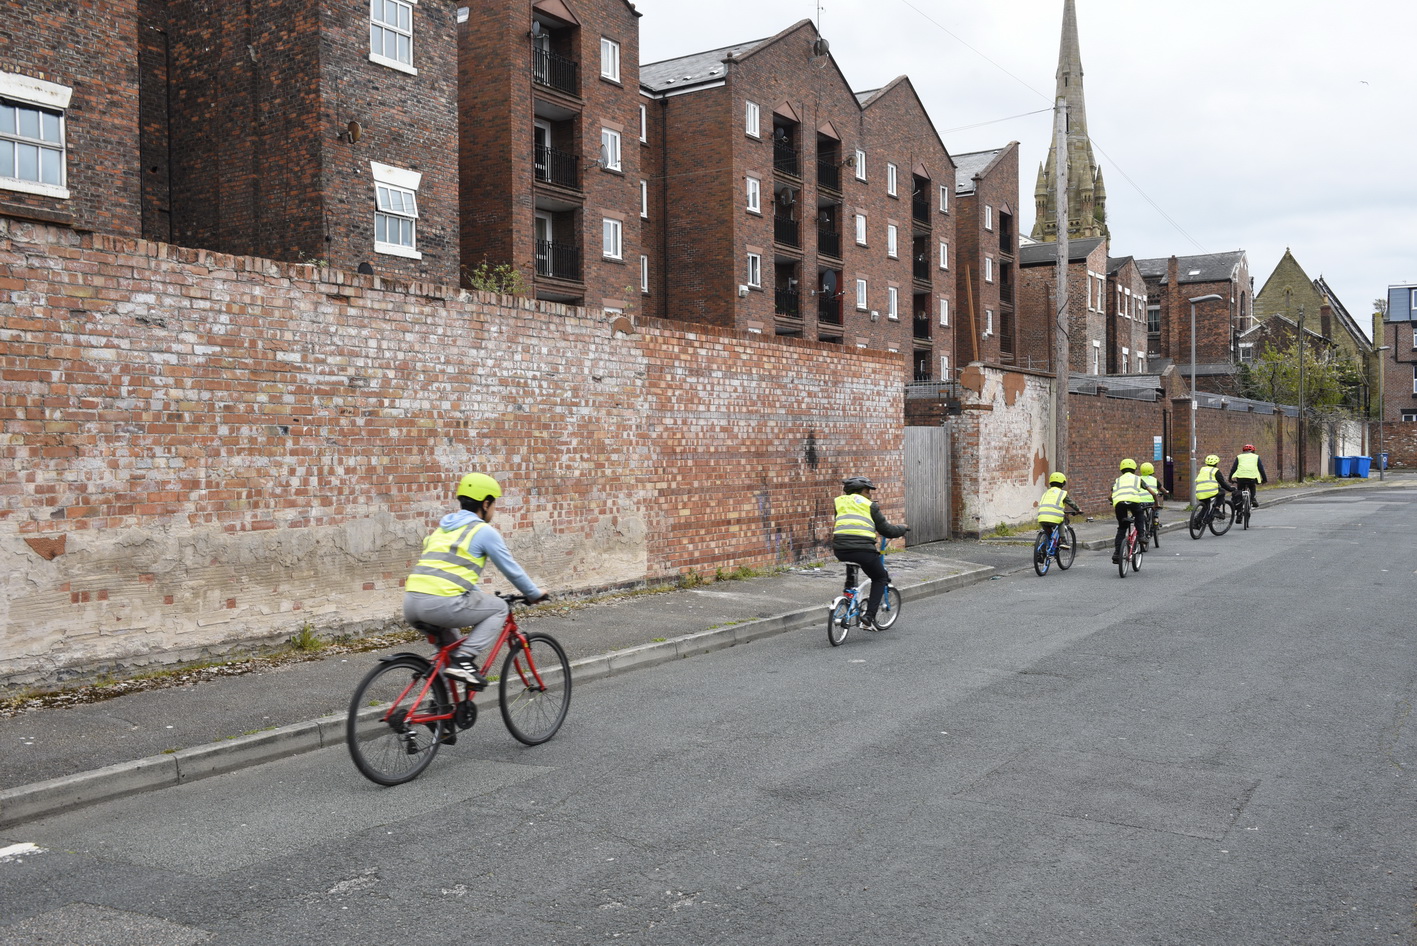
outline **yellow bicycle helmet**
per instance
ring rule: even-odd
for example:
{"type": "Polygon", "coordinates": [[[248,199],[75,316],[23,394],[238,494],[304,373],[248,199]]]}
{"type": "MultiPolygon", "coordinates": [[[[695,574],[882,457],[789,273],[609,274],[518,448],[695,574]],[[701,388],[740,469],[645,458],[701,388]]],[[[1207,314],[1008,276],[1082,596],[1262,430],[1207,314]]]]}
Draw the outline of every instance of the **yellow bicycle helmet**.
{"type": "Polygon", "coordinates": [[[1050,475],[1048,482],[1050,486],[1062,486],[1066,484],[1066,476],[1060,472],[1055,472],[1050,475]]]}
{"type": "Polygon", "coordinates": [[[1220,459],[1216,454],[1210,454],[1205,457],[1204,463],[1208,466],[1218,466],[1220,459]]]}
{"type": "Polygon", "coordinates": [[[1155,471],[1153,464],[1150,462],[1145,462],[1140,465],[1139,472],[1142,475],[1153,475],[1155,471]]]}
{"type": "Polygon", "coordinates": [[[459,498],[466,497],[477,503],[490,498],[494,499],[499,498],[502,493],[501,487],[495,479],[488,475],[480,472],[468,473],[460,480],[456,494],[459,498]]]}
{"type": "Polygon", "coordinates": [[[1136,463],[1132,458],[1122,459],[1119,465],[1119,470],[1124,472],[1127,471],[1134,471],[1138,468],[1136,463]]]}

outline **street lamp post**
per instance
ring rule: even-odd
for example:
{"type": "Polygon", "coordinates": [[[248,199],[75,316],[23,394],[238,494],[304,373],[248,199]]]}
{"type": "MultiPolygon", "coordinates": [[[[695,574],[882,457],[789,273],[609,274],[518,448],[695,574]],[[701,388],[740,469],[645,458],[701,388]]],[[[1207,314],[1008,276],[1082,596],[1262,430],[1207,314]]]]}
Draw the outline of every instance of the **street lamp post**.
{"type": "Polygon", "coordinates": [[[1190,360],[1191,364],[1190,377],[1191,396],[1190,437],[1190,485],[1192,506],[1196,501],[1194,494],[1197,472],[1196,412],[1198,408],[1196,381],[1196,307],[1198,303],[1221,300],[1221,296],[1215,293],[1190,299],[1190,360]]]}
{"type": "MultiPolygon", "coordinates": [[[[1379,366],[1379,432],[1377,457],[1380,482],[1385,479],[1385,466],[1383,454],[1384,446],[1385,395],[1385,363],[1380,357],[1379,366]]],[[[1393,349],[1389,344],[1374,349],[1374,354],[1380,354],[1393,349]]]]}

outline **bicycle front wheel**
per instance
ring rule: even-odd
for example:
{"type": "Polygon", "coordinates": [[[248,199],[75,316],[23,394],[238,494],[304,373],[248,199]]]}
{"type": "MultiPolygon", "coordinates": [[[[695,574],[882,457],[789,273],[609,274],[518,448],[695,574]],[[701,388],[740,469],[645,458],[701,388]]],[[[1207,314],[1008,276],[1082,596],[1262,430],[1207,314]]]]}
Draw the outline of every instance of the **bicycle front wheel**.
{"type": "Polygon", "coordinates": [[[1247,501],[1243,503],[1243,505],[1240,514],[1243,520],[1243,530],[1248,530],[1250,522],[1250,516],[1251,504],[1247,501]]]}
{"type": "Polygon", "coordinates": [[[561,726],[568,712],[572,683],[569,661],[562,646],[552,637],[543,633],[525,634],[526,647],[514,646],[503,662],[499,686],[499,700],[502,717],[510,733],[519,741],[527,745],[538,745],[550,739],[561,726]]]}
{"type": "Polygon", "coordinates": [[[429,667],[421,658],[403,657],[381,663],[368,673],[357,687],[350,705],[346,726],[347,747],[358,770],[373,782],[388,786],[404,783],[416,777],[431,763],[446,732],[451,731],[451,719],[435,719],[419,722],[422,716],[444,716],[452,713],[446,683],[440,675],[428,680],[429,667]]]}
{"type": "Polygon", "coordinates": [[[1049,548],[1051,539],[1050,532],[1042,531],[1037,538],[1033,552],[1033,566],[1037,575],[1041,577],[1047,574],[1050,564],[1050,557],[1049,548]]]}
{"type": "Polygon", "coordinates": [[[1059,568],[1065,570],[1069,568],[1074,561],[1077,543],[1075,532],[1071,526],[1066,526],[1062,528],[1059,546],[1056,553],[1056,557],[1059,568]],[[1062,547],[1065,542],[1066,548],[1062,547]]]}
{"type": "Polygon", "coordinates": [[[1125,578],[1127,574],[1127,570],[1130,563],[1130,553],[1127,547],[1126,541],[1124,539],[1121,549],[1121,553],[1117,558],[1117,565],[1120,577],[1125,578]]]}
{"type": "Polygon", "coordinates": [[[1209,524],[1210,531],[1216,536],[1220,536],[1228,532],[1234,521],[1235,513],[1235,508],[1231,503],[1220,501],[1215,509],[1209,524]]]}
{"type": "Polygon", "coordinates": [[[901,598],[900,593],[894,585],[888,585],[883,594],[876,616],[876,627],[881,630],[889,629],[899,618],[901,611],[901,598]]]}
{"type": "Polygon", "coordinates": [[[1140,535],[1136,535],[1131,543],[1131,567],[1133,572],[1139,572],[1141,567],[1146,547],[1146,543],[1140,535]]]}
{"type": "Polygon", "coordinates": [[[1153,548],[1159,548],[1159,534],[1160,530],[1159,523],[1159,519],[1156,512],[1153,510],[1149,527],[1150,539],[1153,548]]]}
{"type": "Polygon", "coordinates": [[[846,638],[848,633],[848,619],[850,608],[849,602],[844,598],[838,598],[828,610],[827,639],[832,646],[840,646],[846,638]]]}

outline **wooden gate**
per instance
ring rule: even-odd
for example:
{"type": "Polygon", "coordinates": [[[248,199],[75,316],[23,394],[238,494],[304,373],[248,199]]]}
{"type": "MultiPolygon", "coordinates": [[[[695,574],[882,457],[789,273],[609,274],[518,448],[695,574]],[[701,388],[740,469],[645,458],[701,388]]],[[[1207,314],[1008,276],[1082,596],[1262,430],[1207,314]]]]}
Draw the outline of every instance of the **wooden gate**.
{"type": "Polygon", "coordinates": [[[907,426],[905,430],[905,521],[912,529],[906,538],[907,546],[950,539],[950,429],[943,426],[907,426]]]}

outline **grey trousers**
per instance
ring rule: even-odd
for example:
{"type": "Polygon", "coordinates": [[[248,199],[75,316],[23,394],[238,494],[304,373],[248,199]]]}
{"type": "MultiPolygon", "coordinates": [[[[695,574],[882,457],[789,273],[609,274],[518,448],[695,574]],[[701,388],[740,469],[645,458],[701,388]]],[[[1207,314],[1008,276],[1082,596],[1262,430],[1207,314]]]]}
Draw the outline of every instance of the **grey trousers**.
{"type": "Polygon", "coordinates": [[[406,621],[419,621],[445,628],[472,628],[471,632],[455,653],[462,658],[485,655],[500,633],[509,609],[507,603],[493,595],[475,591],[456,596],[444,596],[415,592],[406,592],[403,601],[403,614],[406,621]]]}

